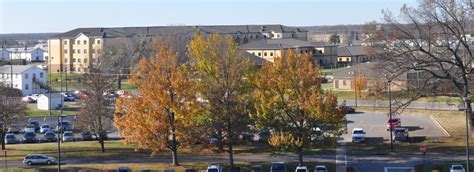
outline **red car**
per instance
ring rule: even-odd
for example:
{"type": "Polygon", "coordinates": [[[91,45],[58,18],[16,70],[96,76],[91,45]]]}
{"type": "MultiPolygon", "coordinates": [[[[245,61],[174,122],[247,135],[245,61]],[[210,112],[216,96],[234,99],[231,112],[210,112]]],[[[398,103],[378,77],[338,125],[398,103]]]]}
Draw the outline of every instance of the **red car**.
{"type": "Polygon", "coordinates": [[[387,129],[385,130],[389,131],[391,127],[392,129],[396,128],[401,127],[401,120],[399,118],[391,117],[393,118],[389,118],[389,120],[387,122],[387,129]]]}

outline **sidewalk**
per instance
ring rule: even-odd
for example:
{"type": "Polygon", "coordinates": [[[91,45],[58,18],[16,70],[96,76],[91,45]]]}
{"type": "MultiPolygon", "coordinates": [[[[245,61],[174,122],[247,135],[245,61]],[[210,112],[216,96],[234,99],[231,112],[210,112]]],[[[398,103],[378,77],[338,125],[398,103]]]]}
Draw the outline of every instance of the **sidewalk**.
{"type": "MultiPolygon", "coordinates": [[[[415,109],[436,110],[452,110],[457,111],[458,109],[458,104],[434,103],[436,102],[429,103],[427,102],[412,102],[411,104],[406,107],[409,109],[415,109]]],[[[378,107],[387,108],[389,107],[389,103],[388,101],[374,100],[357,100],[357,106],[370,107],[378,107]]],[[[353,99],[341,99],[337,101],[340,105],[344,101],[346,101],[346,105],[351,106],[355,106],[355,100],[353,99]]],[[[396,105],[392,104],[392,107],[396,107],[396,105]]]]}

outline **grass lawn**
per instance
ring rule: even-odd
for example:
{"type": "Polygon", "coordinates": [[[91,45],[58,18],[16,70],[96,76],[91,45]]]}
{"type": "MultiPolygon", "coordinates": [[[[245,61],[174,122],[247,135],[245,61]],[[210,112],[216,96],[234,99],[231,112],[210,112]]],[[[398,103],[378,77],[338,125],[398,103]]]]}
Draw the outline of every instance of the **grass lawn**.
{"type": "MultiPolygon", "coordinates": [[[[27,116],[32,117],[42,116],[46,116],[49,115],[49,111],[47,110],[41,110],[37,109],[37,104],[28,104],[27,107],[27,116]]],[[[63,115],[76,115],[80,109],[80,107],[78,103],[76,102],[65,102],[65,107],[63,110],[63,115]]],[[[59,110],[52,110],[52,115],[56,115],[61,113],[60,112],[59,110]]]]}
{"type": "MultiPolygon", "coordinates": [[[[421,145],[426,146],[428,152],[432,154],[459,154],[461,155],[465,153],[465,124],[465,117],[463,112],[455,111],[437,111],[413,109],[407,109],[402,113],[413,115],[425,115],[432,116],[452,137],[429,138],[423,139],[416,139],[411,143],[395,143],[394,150],[395,153],[418,153],[421,145]]],[[[367,144],[363,146],[357,145],[352,146],[350,142],[348,145],[348,151],[352,154],[386,154],[390,152],[389,143],[371,144],[367,144]]],[[[376,108],[360,107],[355,110],[362,112],[387,112],[388,108],[376,108]]],[[[471,146],[474,146],[474,145],[471,141],[471,146]]]]}

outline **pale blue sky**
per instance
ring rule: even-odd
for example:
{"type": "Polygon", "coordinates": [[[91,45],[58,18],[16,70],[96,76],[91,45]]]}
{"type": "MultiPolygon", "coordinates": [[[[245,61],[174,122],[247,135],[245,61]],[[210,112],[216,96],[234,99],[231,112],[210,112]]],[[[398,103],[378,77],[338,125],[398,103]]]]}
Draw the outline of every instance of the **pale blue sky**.
{"type": "Polygon", "coordinates": [[[64,32],[79,27],[106,27],[176,25],[220,25],[243,24],[281,24],[292,26],[332,25],[339,24],[362,24],[369,21],[382,19],[381,9],[389,9],[396,13],[403,4],[416,5],[415,0],[283,0],[0,0],[0,33],[60,32],[64,32]]]}

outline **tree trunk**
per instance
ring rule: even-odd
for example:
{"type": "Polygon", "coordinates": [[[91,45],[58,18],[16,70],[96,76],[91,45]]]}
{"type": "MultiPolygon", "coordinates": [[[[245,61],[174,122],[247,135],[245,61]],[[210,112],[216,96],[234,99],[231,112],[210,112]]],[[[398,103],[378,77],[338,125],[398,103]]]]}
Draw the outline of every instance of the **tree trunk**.
{"type": "Polygon", "coordinates": [[[233,136],[231,131],[232,131],[231,123],[232,125],[231,121],[230,116],[227,122],[228,124],[227,128],[227,132],[228,138],[227,136],[228,149],[229,159],[229,163],[231,171],[232,172],[234,168],[233,150],[233,139],[232,135],[233,136]]]}
{"type": "Polygon", "coordinates": [[[173,149],[171,149],[172,155],[172,161],[174,162],[172,162],[174,166],[179,166],[177,154],[177,149],[175,148],[173,149]]]}
{"type": "Polygon", "coordinates": [[[2,138],[1,142],[2,150],[5,150],[6,149],[5,144],[5,134],[6,136],[5,131],[5,129],[4,126],[1,134],[2,138]]]}
{"type": "Polygon", "coordinates": [[[297,149],[298,153],[298,162],[299,166],[303,166],[303,148],[302,147],[298,147],[297,149]]]}
{"type": "Polygon", "coordinates": [[[224,151],[224,147],[222,135],[222,131],[220,129],[217,134],[217,140],[218,138],[217,143],[217,147],[219,152],[223,152],[224,151]]]}
{"type": "MultiPolygon", "coordinates": [[[[179,165],[177,155],[178,144],[176,139],[175,128],[174,122],[175,122],[174,112],[168,110],[170,124],[171,130],[171,135],[172,139],[170,145],[169,145],[171,149],[172,153],[172,155],[173,165],[177,166],[179,165]]],[[[173,97],[170,98],[173,100],[173,97]]]]}
{"type": "Polygon", "coordinates": [[[101,133],[99,137],[99,141],[101,148],[101,152],[104,153],[105,151],[104,141],[103,136],[101,133]]]}
{"type": "Polygon", "coordinates": [[[117,82],[117,87],[118,89],[122,89],[121,86],[121,71],[119,68],[119,73],[117,79],[118,84],[117,82]]]}

